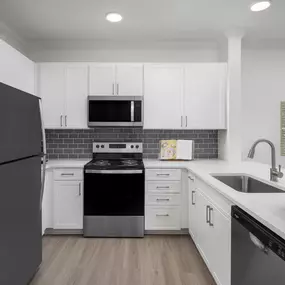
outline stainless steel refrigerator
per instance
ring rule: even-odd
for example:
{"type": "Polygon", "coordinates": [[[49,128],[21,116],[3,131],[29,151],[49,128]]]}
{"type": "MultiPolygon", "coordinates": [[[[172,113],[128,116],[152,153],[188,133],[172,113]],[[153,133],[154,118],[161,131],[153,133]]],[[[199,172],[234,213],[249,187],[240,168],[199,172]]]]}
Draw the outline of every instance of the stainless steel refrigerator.
{"type": "Polygon", "coordinates": [[[40,265],[42,260],[41,206],[44,187],[45,167],[45,138],[41,112],[41,103],[39,98],[16,89],[1,83],[0,84],[0,284],[11,285],[26,285],[33,277],[40,265]]]}

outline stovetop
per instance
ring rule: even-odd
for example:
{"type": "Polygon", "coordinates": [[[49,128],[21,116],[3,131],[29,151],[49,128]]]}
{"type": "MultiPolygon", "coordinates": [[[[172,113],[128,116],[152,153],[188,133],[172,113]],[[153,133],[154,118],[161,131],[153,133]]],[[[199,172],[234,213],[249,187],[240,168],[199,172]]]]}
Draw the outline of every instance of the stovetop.
{"type": "Polygon", "coordinates": [[[132,170],[133,169],[143,169],[144,167],[143,161],[139,159],[94,159],[85,165],[85,169],[100,170],[107,170],[124,169],[128,170],[128,169],[132,170]]]}

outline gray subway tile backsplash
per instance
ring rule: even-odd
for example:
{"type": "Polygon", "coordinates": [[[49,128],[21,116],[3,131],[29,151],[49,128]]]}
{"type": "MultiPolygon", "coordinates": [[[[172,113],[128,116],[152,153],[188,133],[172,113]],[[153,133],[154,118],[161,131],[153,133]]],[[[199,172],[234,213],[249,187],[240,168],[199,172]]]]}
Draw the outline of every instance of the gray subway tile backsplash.
{"type": "Polygon", "coordinates": [[[198,159],[213,159],[218,158],[218,130],[145,130],[141,128],[93,128],[91,129],[78,130],[76,129],[53,129],[46,130],[47,148],[48,159],[59,159],[92,158],[92,141],[105,142],[142,142],[144,150],[144,158],[153,158],[157,159],[159,155],[159,141],[163,139],[187,139],[195,141],[195,148],[194,157],[198,159]]]}

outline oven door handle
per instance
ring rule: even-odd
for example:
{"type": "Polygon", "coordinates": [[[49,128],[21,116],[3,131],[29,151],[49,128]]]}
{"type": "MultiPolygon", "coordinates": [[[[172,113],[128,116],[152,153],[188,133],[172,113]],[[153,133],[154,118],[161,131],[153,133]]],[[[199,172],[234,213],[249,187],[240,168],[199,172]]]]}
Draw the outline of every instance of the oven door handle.
{"type": "Polygon", "coordinates": [[[96,174],[139,174],[143,173],[143,170],[92,170],[89,169],[85,170],[85,173],[96,174]]]}

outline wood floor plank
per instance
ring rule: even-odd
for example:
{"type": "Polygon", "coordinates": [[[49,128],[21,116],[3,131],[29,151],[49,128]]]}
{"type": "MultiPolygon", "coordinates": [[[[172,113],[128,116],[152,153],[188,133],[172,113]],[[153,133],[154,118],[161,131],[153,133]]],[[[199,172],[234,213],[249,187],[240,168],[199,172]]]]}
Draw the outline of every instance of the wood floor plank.
{"type": "Polygon", "coordinates": [[[87,239],[77,236],[46,236],[43,241],[43,261],[39,271],[29,285],[146,285],[216,285],[190,237],[186,236],[147,236],[142,239],[87,239]]]}

